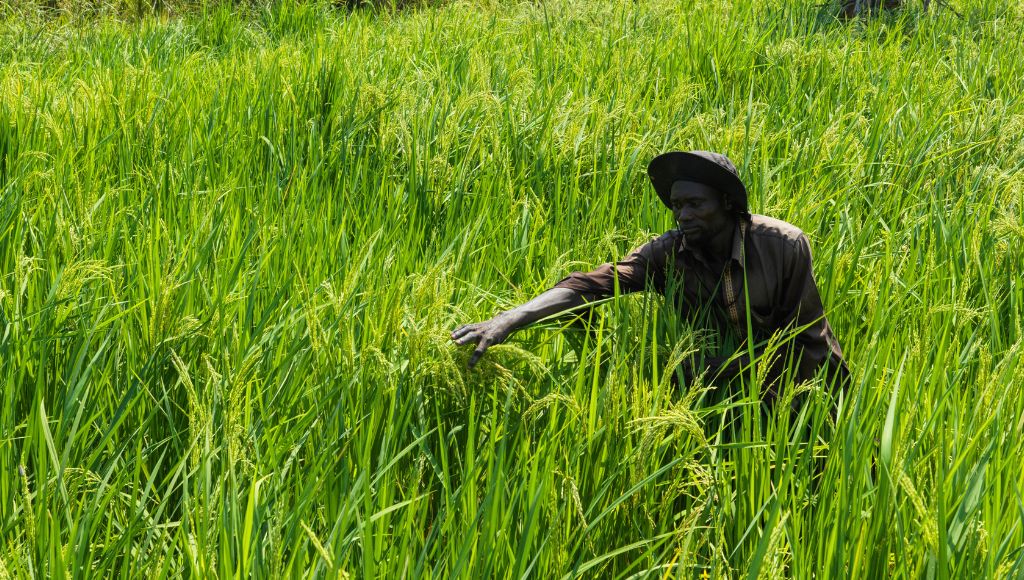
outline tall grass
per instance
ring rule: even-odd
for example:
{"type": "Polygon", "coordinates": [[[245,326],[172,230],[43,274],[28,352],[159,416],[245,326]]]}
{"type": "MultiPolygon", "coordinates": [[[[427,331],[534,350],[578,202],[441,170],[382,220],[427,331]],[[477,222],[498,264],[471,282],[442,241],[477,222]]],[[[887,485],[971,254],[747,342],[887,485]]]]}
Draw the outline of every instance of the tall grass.
{"type": "Polygon", "coordinates": [[[1024,574],[1024,362],[1022,354],[1024,235],[1024,12],[1017,3],[981,0],[927,13],[911,8],[870,21],[839,23],[807,1],[463,3],[399,14],[338,13],[317,5],[282,3],[243,18],[223,8],[179,19],[66,23],[11,17],[0,24],[0,523],[0,576],[521,577],[881,577],[1011,577],[1024,574]],[[669,147],[720,149],[739,163],[756,211],[791,221],[809,234],[826,309],[853,370],[854,383],[833,426],[819,385],[811,383],[804,414],[761,416],[750,392],[715,403],[698,384],[676,391],[667,379],[681,355],[708,342],[651,295],[617,299],[602,307],[586,332],[553,324],[524,331],[466,371],[467,352],[450,345],[449,330],[527,299],[571,271],[612,259],[672,224],[644,179],[645,162],[669,147]]]}
{"type": "Polygon", "coordinates": [[[281,12],[283,2],[288,4],[287,9],[300,8],[304,5],[312,5],[312,12],[321,12],[317,17],[324,17],[323,12],[360,10],[379,11],[407,10],[441,5],[445,0],[283,0],[199,0],[0,0],[0,17],[5,19],[18,18],[46,19],[81,26],[99,18],[137,21],[141,19],[156,17],[161,18],[183,16],[202,18],[219,11],[246,19],[273,17],[281,12]]]}

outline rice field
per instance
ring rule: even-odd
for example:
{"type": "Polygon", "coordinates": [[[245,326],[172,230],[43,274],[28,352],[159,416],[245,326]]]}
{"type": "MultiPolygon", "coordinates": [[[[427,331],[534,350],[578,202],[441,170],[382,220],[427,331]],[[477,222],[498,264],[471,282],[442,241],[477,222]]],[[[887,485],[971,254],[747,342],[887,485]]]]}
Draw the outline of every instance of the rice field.
{"type": "Polygon", "coordinates": [[[49,17],[0,3],[0,456],[0,577],[595,578],[1011,578],[1024,576],[1024,41],[1024,7],[1012,0],[963,0],[842,23],[807,0],[456,2],[397,11],[345,10],[288,0],[244,9],[217,6],[129,19],[84,2],[49,17]],[[452,345],[449,332],[532,298],[569,273],[612,260],[674,225],[645,178],[646,162],[668,149],[712,149],[732,157],[751,193],[752,210],[794,223],[810,237],[818,287],[854,377],[833,424],[820,383],[788,386],[808,396],[801,413],[761,416],[754,389],[713,402],[701,383],[675,388],[669,380],[680,357],[715,340],[690,327],[654,294],[614,297],[583,325],[556,320],[522,331],[467,370],[470,348],[452,345]]]}

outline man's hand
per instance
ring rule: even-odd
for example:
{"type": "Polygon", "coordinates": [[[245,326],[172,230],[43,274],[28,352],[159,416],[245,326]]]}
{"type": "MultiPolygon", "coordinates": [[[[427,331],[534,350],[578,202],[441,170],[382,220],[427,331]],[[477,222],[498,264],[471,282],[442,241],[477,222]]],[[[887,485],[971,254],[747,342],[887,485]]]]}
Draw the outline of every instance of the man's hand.
{"type": "Polygon", "coordinates": [[[458,345],[473,343],[477,345],[468,362],[469,368],[473,368],[481,357],[489,347],[504,342],[507,338],[517,327],[510,314],[506,312],[497,315],[491,319],[482,322],[463,325],[451,332],[451,339],[458,345]]]}
{"type": "Polygon", "coordinates": [[[489,347],[504,342],[514,331],[527,326],[550,315],[556,314],[585,304],[586,300],[582,294],[568,288],[553,288],[543,293],[530,301],[511,310],[501,313],[486,321],[460,326],[451,333],[451,339],[460,346],[474,342],[477,346],[469,360],[468,365],[472,369],[484,353],[489,347]]]}

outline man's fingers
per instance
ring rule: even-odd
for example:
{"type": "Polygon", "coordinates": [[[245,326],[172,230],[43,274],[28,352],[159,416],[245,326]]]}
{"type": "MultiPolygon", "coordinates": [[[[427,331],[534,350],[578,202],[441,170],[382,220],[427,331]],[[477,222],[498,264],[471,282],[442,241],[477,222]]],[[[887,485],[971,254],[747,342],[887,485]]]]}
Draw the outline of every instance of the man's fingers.
{"type": "Polygon", "coordinates": [[[482,338],[479,342],[476,348],[472,354],[468,362],[469,368],[473,368],[477,363],[487,349],[490,345],[490,341],[486,338],[482,338]]]}
{"type": "Polygon", "coordinates": [[[476,324],[471,323],[462,325],[457,328],[451,333],[451,337],[453,340],[457,340],[471,331],[475,328],[476,324]]]}
{"type": "Polygon", "coordinates": [[[490,346],[502,340],[496,340],[488,328],[485,323],[471,323],[456,328],[451,334],[451,338],[457,345],[464,345],[475,342],[477,345],[470,357],[468,363],[468,367],[472,369],[490,346]]]}
{"type": "Polygon", "coordinates": [[[478,333],[474,331],[472,332],[468,332],[464,334],[460,337],[455,340],[456,344],[460,345],[464,345],[473,342],[478,342],[482,336],[478,333]]]}

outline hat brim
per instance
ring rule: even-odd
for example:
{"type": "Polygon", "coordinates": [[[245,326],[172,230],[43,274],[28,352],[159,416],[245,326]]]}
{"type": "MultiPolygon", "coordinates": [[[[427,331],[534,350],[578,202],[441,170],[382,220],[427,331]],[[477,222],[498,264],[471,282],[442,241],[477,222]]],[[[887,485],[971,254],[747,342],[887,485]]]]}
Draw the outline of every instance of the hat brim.
{"type": "Polygon", "coordinates": [[[713,187],[727,196],[735,210],[743,214],[749,214],[746,189],[741,180],[729,170],[706,158],[683,151],[672,151],[657,156],[648,164],[648,175],[657,194],[666,207],[671,207],[671,187],[677,181],[693,181],[713,187]]]}

